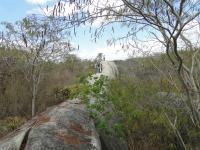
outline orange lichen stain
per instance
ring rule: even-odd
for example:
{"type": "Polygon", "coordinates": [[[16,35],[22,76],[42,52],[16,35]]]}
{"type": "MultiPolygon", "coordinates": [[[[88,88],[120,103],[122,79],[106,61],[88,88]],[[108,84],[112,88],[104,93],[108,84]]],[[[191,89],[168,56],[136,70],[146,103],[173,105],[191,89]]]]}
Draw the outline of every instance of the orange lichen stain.
{"type": "Polygon", "coordinates": [[[63,133],[59,133],[58,135],[63,141],[64,139],[64,143],[65,142],[76,147],[79,147],[81,143],[85,143],[81,141],[79,141],[81,140],[77,137],[70,135],[65,134],[63,133]]]}
{"type": "Polygon", "coordinates": [[[36,120],[33,126],[36,127],[37,127],[45,123],[50,121],[50,117],[49,117],[45,115],[41,115],[43,116],[39,116],[36,120]]]}
{"type": "Polygon", "coordinates": [[[82,133],[80,134],[84,134],[90,136],[91,135],[91,131],[86,131],[80,124],[74,123],[70,125],[70,128],[77,132],[82,133]]]}

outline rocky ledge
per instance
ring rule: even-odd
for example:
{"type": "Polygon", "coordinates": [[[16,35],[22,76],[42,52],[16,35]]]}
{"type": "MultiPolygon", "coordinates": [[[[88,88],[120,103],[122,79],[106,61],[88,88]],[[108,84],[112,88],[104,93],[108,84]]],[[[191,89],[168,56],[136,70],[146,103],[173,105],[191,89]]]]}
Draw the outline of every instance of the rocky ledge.
{"type": "Polygon", "coordinates": [[[98,133],[95,128],[93,121],[89,116],[89,115],[81,101],[73,100],[69,100],[56,106],[49,108],[44,112],[38,116],[34,118],[25,124],[21,127],[0,140],[0,150],[101,150],[101,146],[98,133]]]}

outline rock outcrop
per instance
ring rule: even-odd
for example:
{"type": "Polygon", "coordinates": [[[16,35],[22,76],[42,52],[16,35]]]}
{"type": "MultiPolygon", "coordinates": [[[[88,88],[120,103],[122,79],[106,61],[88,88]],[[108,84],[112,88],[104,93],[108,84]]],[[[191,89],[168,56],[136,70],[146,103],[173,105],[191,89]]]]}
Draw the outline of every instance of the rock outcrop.
{"type": "MultiPolygon", "coordinates": [[[[81,100],[69,100],[56,106],[49,108],[44,112],[38,116],[34,118],[7,136],[0,140],[0,150],[102,150],[127,150],[127,143],[123,140],[119,138],[116,134],[108,135],[100,132],[100,136],[98,134],[93,121],[89,116],[84,104],[82,104],[81,100]],[[99,141],[101,137],[101,142],[99,141]]],[[[90,84],[92,84],[102,75],[108,76],[108,79],[115,79],[118,75],[118,70],[114,62],[102,61],[102,72],[93,75],[93,79],[90,79],[90,84]]],[[[110,121],[110,127],[115,123],[114,118],[110,121]]],[[[112,109],[108,105],[108,110],[112,111],[112,109]]],[[[95,98],[93,101],[95,102],[95,98]]]]}
{"type": "MultiPolygon", "coordinates": [[[[103,132],[99,131],[99,133],[103,150],[128,150],[127,142],[123,139],[118,136],[115,132],[113,128],[118,119],[116,115],[114,114],[110,120],[108,122],[108,127],[109,131],[112,131],[109,135],[103,132]]],[[[109,80],[104,81],[106,82],[110,80],[115,79],[118,77],[119,73],[118,69],[115,63],[111,61],[101,61],[102,68],[102,72],[101,73],[97,73],[93,75],[92,74],[92,78],[89,78],[89,84],[93,85],[95,82],[95,81],[99,79],[101,75],[107,76],[109,80]]],[[[112,105],[113,104],[107,104],[107,106],[105,106],[105,112],[113,112],[112,105]]],[[[95,104],[95,98],[91,97],[90,100],[90,104],[95,104]]],[[[103,120],[105,120],[105,116],[98,114],[99,118],[100,118],[103,120]]],[[[104,89],[105,91],[106,89],[106,87],[102,87],[102,93],[104,89]]]]}
{"type": "Polygon", "coordinates": [[[102,71],[101,73],[97,73],[92,75],[92,78],[89,78],[89,82],[90,84],[94,84],[94,82],[100,78],[102,74],[103,75],[107,77],[109,78],[107,79],[116,79],[118,77],[119,73],[118,69],[116,65],[113,61],[101,61],[100,63],[102,66],[102,71]]]}
{"type": "Polygon", "coordinates": [[[119,74],[118,68],[117,67],[115,63],[111,61],[103,61],[101,62],[102,66],[102,73],[100,73],[106,76],[108,76],[109,79],[115,79],[119,74]]]}
{"type": "Polygon", "coordinates": [[[48,110],[38,116],[34,118],[18,129],[12,133],[0,140],[0,150],[101,150],[101,146],[98,134],[96,131],[94,124],[87,112],[84,105],[79,101],[75,100],[70,100],[60,104],[60,105],[49,108],[48,110]]]}

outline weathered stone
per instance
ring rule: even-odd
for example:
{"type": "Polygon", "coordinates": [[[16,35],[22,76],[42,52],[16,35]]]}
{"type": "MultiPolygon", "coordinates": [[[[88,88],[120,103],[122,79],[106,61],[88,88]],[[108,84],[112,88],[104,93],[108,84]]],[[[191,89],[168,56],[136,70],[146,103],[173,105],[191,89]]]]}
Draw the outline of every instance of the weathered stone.
{"type": "MultiPolygon", "coordinates": [[[[109,134],[99,131],[99,133],[101,140],[103,150],[128,150],[127,142],[124,139],[120,138],[114,130],[113,128],[114,124],[118,122],[118,118],[117,116],[113,114],[112,118],[109,120],[108,125],[108,130],[112,132],[109,134]]],[[[97,73],[91,76],[93,77],[89,79],[89,84],[93,85],[96,81],[100,79],[101,75],[107,76],[109,80],[105,80],[105,82],[108,82],[110,80],[115,79],[118,77],[119,73],[118,69],[115,63],[111,61],[101,61],[102,68],[102,72],[101,73],[97,73]]],[[[112,104],[107,104],[104,109],[104,113],[109,112],[113,113],[112,104]]],[[[94,105],[96,100],[94,97],[90,96],[89,97],[89,101],[92,106],[93,103],[94,105]]],[[[92,110],[96,113],[97,113],[99,118],[103,120],[105,120],[105,116],[100,113],[96,112],[98,111],[92,110]]],[[[101,88],[102,93],[107,89],[106,86],[101,88]]]]}
{"type": "MultiPolygon", "coordinates": [[[[75,99],[70,101],[64,102],[57,106],[49,108],[47,111],[34,118],[30,121],[6,137],[0,140],[0,150],[102,150],[127,150],[127,144],[124,139],[119,138],[116,134],[108,135],[101,132],[100,133],[103,146],[101,147],[99,136],[95,128],[93,121],[89,116],[86,108],[79,99],[75,99]]],[[[92,76],[95,78],[88,83],[92,84],[99,79],[102,74],[108,77],[108,79],[115,79],[118,75],[118,70],[114,62],[102,61],[102,72],[96,74],[92,76]]],[[[115,123],[114,118],[112,118],[109,129],[113,130],[111,126],[115,123]]],[[[109,112],[113,112],[112,111],[108,105],[109,112]]],[[[96,100],[93,98],[93,103],[96,100]]]]}
{"type": "Polygon", "coordinates": [[[76,100],[74,101],[70,101],[64,102],[57,106],[50,108],[45,112],[34,118],[19,129],[4,138],[0,142],[0,150],[59,150],[101,150],[101,146],[100,141],[93,122],[86,111],[85,106],[76,100]]]}

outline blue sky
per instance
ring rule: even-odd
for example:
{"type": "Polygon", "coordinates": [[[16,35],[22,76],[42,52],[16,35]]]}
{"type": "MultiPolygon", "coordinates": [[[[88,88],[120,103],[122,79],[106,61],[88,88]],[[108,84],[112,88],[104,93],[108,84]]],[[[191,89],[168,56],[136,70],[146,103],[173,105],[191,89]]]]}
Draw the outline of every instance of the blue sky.
{"type": "Polygon", "coordinates": [[[29,3],[28,3],[24,0],[0,0],[0,21],[4,21],[13,22],[22,18],[26,16],[27,11],[33,9],[34,6],[35,8],[35,6],[29,3]]]}
{"type": "MultiPolygon", "coordinates": [[[[107,28],[107,30],[105,30],[104,34],[96,43],[91,41],[90,35],[91,36],[87,31],[84,35],[84,30],[86,31],[88,30],[89,26],[83,27],[83,26],[77,30],[78,32],[77,37],[73,38],[71,42],[76,48],[79,44],[80,50],[78,51],[73,52],[78,55],[80,57],[84,59],[94,59],[97,55],[99,53],[104,53],[106,56],[106,60],[124,59],[128,58],[132,52],[125,53],[122,51],[118,51],[122,48],[121,47],[118,42],[115,46],[107,46],[106,44],[106,40],[112,37],[112,32],[111,28],[107,28]]],[[[47,5],[51,6],[51,2],[56,0],[0,0],[0,22],[5,21],[10,22],[14,22],[18,20],[23,19],[27,14],[34,13],[41,13],[41,9],[39,6],[46,8],[47,5]]],[[[140,44],[139,50],[145,50],[149,52],[151,47],[153,47],[153,52],[161,52],[163,49],[160,43],[156,43],[150,39],[152,41],[147,41],[146,43],[142,42],[140,44]]],[[[193,30],[188,30],[187,35],[187,37],[191,37],[192,40],[196,39],[200,39],[200,29],[198,25],[191,29],[193,30]]],[[[119,25],[114,25],[115,31],[114,37],[118,36],[126,35],[127,31],[128,31],[127,28],[123,28],[119,25]]],[[[146,34],[141,32],[142,33],[138,36],[145,39],[148,35],[146,34]]],[[[195,22],[191,22],[191,24],[189,24],[187,28],[191,28],[195,22]]],[[[70,7],[66,9],[70,10],[70,7]]],[[[115,3],[115,0],[111,0],[114,1],[115,3]]],[[[135,55],[138,56],[138,54],[135,55]]],[[[0,29],[1,31],[1,26],[0,29]]]]}
{"type": "MultiPolygon", "coordinates": [[[[124,59],[128,57],[124,52],[118,52],[119,48],[120,47],[107,46],[106,41],[107,38],[108,40],[108,37],[111,37],[111,31],[107,30],[104,34],[103,38],[99,39],[96,43],[92,41],[90,34],[84,34],[84,30],[88,30],[87,29],[86,27],[83,27],[78,30],[78,34],[77,37],[72,40],[72,42],[75,46],[79,45],[80,49],[80,50],[73,53],[77,54],[80,57],[84,59],[84,58],[89,59],[94,59],[96,55],[100,52],[104,53],[107,57],[105,57],[109,60],[118,59],[124,59]]],[[[28,13],[32,12],[34,13],[39,11],[37,10],[40,10],[39,6],[46,6],[50,0],[0,0],[0,22],[4,21],[9,22],[14,22],[18,20],[23,19],[28,13]]],[[[124,32],[119,32],[119,34],[123,33],[124,32]]],[[[119,29],[120,31],[120,27],[116,27],[119,29]]]]}

